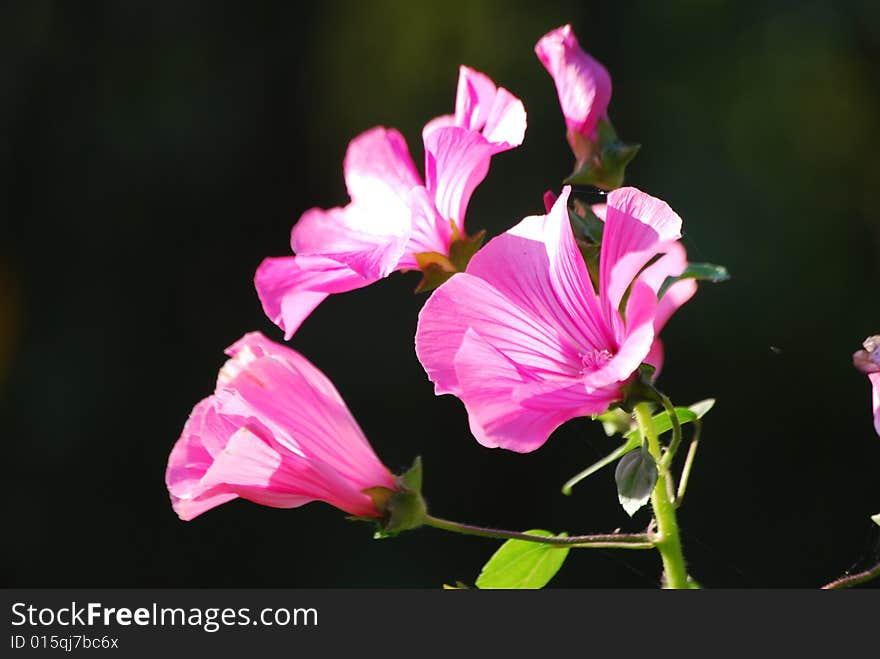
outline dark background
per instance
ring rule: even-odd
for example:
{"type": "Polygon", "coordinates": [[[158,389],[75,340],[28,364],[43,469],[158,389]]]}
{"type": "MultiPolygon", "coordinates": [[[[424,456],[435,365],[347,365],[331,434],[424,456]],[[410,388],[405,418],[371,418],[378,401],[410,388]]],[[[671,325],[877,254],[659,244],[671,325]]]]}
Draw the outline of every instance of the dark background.
{"type": "MultiPolygon", "coordinates": [[[[341,160],[349,139],[377,123],[401,129],[421,166],[420,129],[427,119],[452,110],[458,64],[470,64],[524,99],[530,122],[524,146],[497,157],[469,207],[468,226],[495,234],[542,208],[541,195],[569,173],[571,161],[553,83],[532,52],[535,41],[548,30],[571,21],[584,47],[607,66],[615,83],[610,115],[622,138],[644,144],[627,181],[665,199],[683,216],[691,258],[726,264],[734,279],[725,285],[705,285],[664,331],[668,362],[660,385],[680,404],[717,396],[680,519],[692,574],[708,587],[814,587],[877,555],[878,531],[867,518],[880,510],[880,442],[871,425],[869,382],[851,366],[851,354],[868,334],[879,332],[880,6],[875,2],[600,2],[516,3],[500,1],[429,3],[114,3],[10,2],[0,10],[0,433],[2,444],[2,583],[8,586],[124,586],[435,587],[458,579],[471,584],[496,543],[422,530],[381,542],[325,504],[279,511],[236,500],[185,524],[172,513],[163,479],[167,455],[194,403],[211,392],[224,347],[255,328],[278,340],[281,333],[264,317],[251,282],[262,257],[287,254],[289,229],[304,209],[345,204],[341,160]]],[[[558,492],[562,481],[614,446],[596,423],[570,421],[533,455],[483,449],[470,437],[462,406],[452,397],[435,398],[411,346],[421,297],[411,295],[419,277],[399,274],[366,289],[331,298],[310,317],[291,343],[333,379],[385,464],[397,472],[420,454],[426,464],[426,494],[436,515],[490,525],[585,532],[643,528],[647,510],[630,521],[617,503],[611,469],[598,473],[567,498],[558,492]]],[[[574,552],[552,586],[654,587],[660,571],[655,553],[574,552]]]]}

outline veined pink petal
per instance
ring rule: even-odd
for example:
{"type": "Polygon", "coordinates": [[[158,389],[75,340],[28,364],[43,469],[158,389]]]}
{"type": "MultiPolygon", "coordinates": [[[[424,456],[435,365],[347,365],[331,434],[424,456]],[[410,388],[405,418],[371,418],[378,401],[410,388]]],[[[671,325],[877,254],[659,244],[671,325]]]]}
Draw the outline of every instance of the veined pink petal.
{"type": "Polygon", "coordinates": [[[581,49],[570,25],[566,25],[550,32],[539,40],[535,48],[536,54],[553,79],[556,87],[561,108],[569,131],[592,139],[599,120],[606,117],[612,89],[610,76],[602,65],[581,49]]]}
{"type": "Polygon", "coordinates": [[[423,130],[423,140],[436,129],[447,126],[457,126],[481,133],[491,143],[495,144],[498,152],[518,146],[523,142],[526,126],[526,113],[521,101],[506,89],[497,87],[488,76],[465,66],[460,66],[454,115],[443,115],[428,122],[423,130]]]}
{"type": "Polygon", "coordinates": [[[305,319],[329,294],[351,291],[373,283],[375,279],[361,276],[346,265],[325,257],[317,256],[267,257],[257,269],[254,280],[259,299],[267,316],[285,332],[285,339],[289,340],[305,319]]]}
{"type": "Polygon", "coordinates": [[[397,267],[402,270],[419,268],[415,255],[420,253],[435,252],[445,255],[449,253],[453,233],[451,221],[441,216],[437,210],[433,199],[427,189],[422,186],[412,189],[410,197],[411,205],[412,227],[410,238],[397,267]]]}
{"type": "Polygon", "coordinates": [[[577,377],[580,369],[577,344],[556,327],[541,316],[519,305],[499,291],[492,283],[466,272],[457,274],[435,291],[421,310],[416,335],[416,352],[429,377],[435,384],[435,392],[439,395],[447,393],[460,394],[455,357],[468,330],[473,329],[525,371],[534,373],[535,377],[552,378],[577,377]]]}
{"type": "MultiPolygon", "coordinates": [[[[651,350],[655,335],[654,328],[654,321],[657,305],[656,292],[638,279],[633,285],[626,305],[624,330],[619,342],[619,346],[610,359],[601,366],[584,376],[584,384],[588,392],[594,389],[608,386],[614,383],[627,380],[645,360],[651,350]]],[[[613,310],[616,319],[617,310],[613,310]]]]}
{"type": "Polygon", "coordinates": [[[387,220],[390,215],[382,212],[368,212],[355,203],[346,207],[327,210],[314,208],[304,213],[293,229],[291,235],[291,247],[298,256],[323,256],[345,265],[366,279],[375,281],[388,275],[397,268],[410,236],[411,226],[408,209],[404,218],[401,214],[393,227],[387,220]]]}
{"type": "Polygon", "coordinates": [[[258,333],[251,333],[229,348],[230,359],[220,371],[216,392],[196,406],[169,458],[166,481],[174,508],[183,519],[189,519],[236,496],[275,507],[295,507],[314,500],[323,500],[354,515],[379,516],[371,499],[361,491],[374,485],[396,489],[393,477],[378,460],[332,383],[317,369],[296,352],[270,341],[258,333]]]}
{"type": "Polygon", "coordinates": [[[444,127],[430,132],[425,139],[425,164],[426,187],[429,193],[434,198],[436,208],[442,217],[455,221],[460,231],[464,234],[464,218],[471,194],[488,173],[491,156],[498,151],[498,147],[487,140],[480,133],[459,127],[444,127]]]}
{"type": "Polygon", "coordinates": [[[492,80],[485,75],[473,69],[462,65],[459,70],[459,75],[456,98],[455,113],[455,125],[475,131],[481,131],[485,125],[495,100],[497,89],[492,80]]]}
{"type": "Polygon", "coordinates": [[[310,459],[273,447],[273,441],[259,436],[244,426],[237,430],[230,438],[224,450],[209,467],[203,478],[204,487],[231,491],[241,497],[262,505],[281,508],[294,508],[319,499],[353,515],[364,516],[377,516],[372,499],[343,477],[334,469],[318,460],[310,459]]]}
{"type": "Polygon", "coordinates": [[[667,250],[671,242],[680,238],[681,218],[663,201],[632,187],[625,187],[613,191],[608,195],[605,225],[600,256],[600,295],[606,305],[606,310],[617,309],[625,292],[642,269],[654,256],[667,250]]]}
{"type": "Polygon", "coordinates": [[[880,435],[880,372],[867,374],[872,385],[872,403],[874,418],[874,428],[878,435],[880,435]]]}
{"type": "Polygon", "coordinates": [[[455,358],[455,366],[461,387],[460,397],[468,411],[471,430],[478,442],[490,448],[499,447],[519,452],[528,452],[539,448],[556,428],[570,418],[604,412],[619,393],[617,389],[597,392],[587,397],[576,379],[548,382],[537,381],[473,330],[468,329],[455,358]]]}
{"type": "Polygon", "coordinates": [[[432,119],[427,122],[422,131],[423,143],[428,134],[439,128],[456,125],[456,119],[454,114],[447,114],[445,115],[441,115],[432,119]]]}
{"type": "Polygon", "coordinates": [[[237,495],[226,490],[214,491],[200,486],[200,481],[215,457],[223,451],[224,443],[219,438],[234,432],[235,426],[215,413],[212,398],[206,398],[196,405],[186,423],[180,438],[173,448],[169,457],[166,475],[166,481],[174,510],[184,519],[191,519],[209,509],[235,498],[237,495]],[[196,490],[200,494],[196,499],[193,495],[196,490]]]}
{"type": "Polygon", "coordinates": [[[581,255],[573,236],[567,210],[570,187],[565,187],[546,216],[529,216],[500,236],[493,239],[473,257],[467,269],[468,273],[488,281],[517,305],[530,311],[532,315],[551,322],[577,345],[598,351],[613,350],[615,337],[601,321],[600,308],[581,255]]]}
{"type": "MultiPolygon", "coordinates": [[[[661,287],[668,277],[677,277],[684,271],[688,263],[685,248],[678,242],[674,242],[665,246],[667,251],[662,257],[643,271],[639,279],[651,287],[655,292],[659,292],[661,287]]],[[[659,333],[676,310],[693,297],[697,289],[697,282],[690,277],[679,281],[669,287],[660,300],[657,307],[654,323],[655,333],[659,333]]]]}
{"type": "Polygon", "coordinates": [[[408,199],[409,191],[422,183],[408,150],[405,140],[397,130],[375,127],[363,133],[350,142],[344,161],[344,174],[347,188],[353,203],[371,212],[368,217],[376,224],[369,229],[373,232],[395,234],[400,226],[408,224],[409,203],[408,199]]]}

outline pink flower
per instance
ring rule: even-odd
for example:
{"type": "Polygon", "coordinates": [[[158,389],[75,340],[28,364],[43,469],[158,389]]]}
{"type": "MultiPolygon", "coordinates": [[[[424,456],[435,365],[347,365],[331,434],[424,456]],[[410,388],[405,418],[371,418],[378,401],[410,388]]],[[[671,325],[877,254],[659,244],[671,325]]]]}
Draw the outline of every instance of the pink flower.
{"type": "Polygon", "coordinates": [[[291,508],[320,499],[355,516],[380,517],[379,511],[364,490],[377,486],[397,490],[394,478],[378,459],[330,380],[297,352],[275,343],[256,332],[248,334],[225,351],[231,357],[219,372],[215,393],[195,406],[169,458],[165,479],[174,508],[181,519],[189,520],[212,508],[237,497],[272,507],[291,508]]]}
{"type": "Polygon", "coordinates": [[[344,175],[351,202],[345,207],[326,210],[315,208],[305,212],[292,230],[291,246],[296,256],[265,259],[256,272],[255,284],[266,315],[284,330],[288,340],[307,316],[327,295],[361,288],[387,276],[392,272],[419,269],[415,255],[430,252],[448,255],[454,232],[465,237],[464,220],[471,193],[487,174],[491,156],[522,144],[527,119],[521,102],[482,74],[461,66],[455,114],[431,120],[423,132],[425,155],[425,182],[421,180],[400,132],[378,126],[360,135],[350,142],[344,161],[344,175]]]}
{"type": "Polygon", "coordinates": [[[567,127],[569,141],[579,161],[584,157],[584,144],[586,140],[595,141],[597,125],[601,119],[607,119],[607,110],[611,97],[612,88],[609,74],[602,65],[581,49],[570,25],[566,25],[548,33],[539,40],[535,48],[536,55],[553,78],[567,127]]]}
{"type": "Polygon", "coordinates": [[[880,335],[867,337],[863,344],[864,349],[856,352],[853,356],[854,366],[867,375],[872,385],[872,404],[875,430],[880,436],[880,335]]]}
{"type": "Polygon", "coordinates": [[[674,284],[658,303],[658,290],[667,277],[680,275],[686,264],[683,248],[679,244],[681,219],[667,204],[634,188],[623,188],[608,194],[603,242],[600,253],[598,295],[594,287],[571,230],[567,209],[570,188],[566,187],[547,215],[529,217],[490,242],[473,257],[465,273],[458,273],[436,290],[420,313],[416,337],[417,355],[435,386],[435,394],[454,394],[464,402],[474,436],[482,445],[526,452],[539,448],[556,428],[570,418],[601,413],[622,396],[622,387],[646,359],[658,365],[663,355],[656,336],[674,310],[694,294],[695,282],[686,280],[674,284]],[[645,268],[655,256],[666,254],[645,268]]]}

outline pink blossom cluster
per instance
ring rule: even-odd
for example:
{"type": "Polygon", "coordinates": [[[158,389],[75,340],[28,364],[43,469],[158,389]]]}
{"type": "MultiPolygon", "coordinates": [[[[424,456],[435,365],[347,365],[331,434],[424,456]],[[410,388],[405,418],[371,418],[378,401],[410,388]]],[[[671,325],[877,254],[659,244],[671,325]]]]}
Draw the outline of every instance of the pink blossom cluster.
{"type": "MultiPolygon", "coordinates": [[[[697,290],[693,279],[674,280],[688,265],[681,239],[681,219],[665,202],[631,186],[612,191],[600,213],[604,222],[597,276],[590,273],[570,221],[571,187],[563,188],[557,198],[551,192],[546,214],[526,217],[482,247],[467,265],[435,290],[422,309],[415,334],[415,350],[437,394],[451,394],[463,401],[474,437],[485,446],[524,452],[538,449],[558,426],[572,418],[599,414],[624,397],[624,389],[643,362],[659,368],[664,357],[659,333],[670,317],[697,290]]],[[[522,144],[527,126],[523,102],[481,73],[461,66],[453,113],[429,120],[421,134],[426,158],[422,174],[417,169],[400,132],[377,126],[351,140],[342,167],[350,200],[344,207],[306,210],[291,231],[292,256],[265,259],[255,274],[256,289],[267,316],[290,338],[326,296],[370,285],[396,271],[419,270],[421,254],[448,256],[454,242],[467,236],[464,220],[471,195],[486,177],[493,156],[522,144]]],[[[376,487],[395,492],[401,485],[380,462],[330,380],[300,354],[253,332],[231,346],[213,394],[196,405],[169,457],[166,481],[175,511],[186,520],[236,497],[275,507],[295,507],[318,499],[359,517],[380,517],[384,512],[370,492],[376,487]]],[[[600,120],[606,120],[612,85],[606,69],[581,49],[569,25],[544,35],[534,49],[555,83],[574,155],[594,138],[600,120]]]]}

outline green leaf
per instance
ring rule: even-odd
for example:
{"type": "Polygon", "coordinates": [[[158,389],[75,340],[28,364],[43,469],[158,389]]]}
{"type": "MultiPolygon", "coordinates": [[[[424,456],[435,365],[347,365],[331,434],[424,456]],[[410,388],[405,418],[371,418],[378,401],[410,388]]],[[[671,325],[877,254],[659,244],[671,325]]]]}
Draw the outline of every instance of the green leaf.
{"type": "Polygon", "coordinates": [[[876,514],[871,517],[872,521],[876,523],[879,527],[880,525],[880,513],[876,514]]]}
{"type": "MultiPolygon", "coordinates": [[[[508,540],[497,550],[485,565],[476,581],[476,586],[481,589],[539,589],[544,587],[561,568],[569,552],[569,548],[520,540],[508,540]]],[[[529,530],[527,534],[551,537],[555,534],[545,530],[529,530]]]]}
{"type": "Polygon", "coordinates": [[[409,491],[417,493],[421,493],[423,478],[423,470],[421,457],[417,456],[408,470],[399,476],[400,483],[409,491]]]}
{"type": "Polygon", "coordinates": [[[625,455],[640,445],[641,441],[640,437],[636,437],[629,439],[608,455],[592,464],[586,469],[568,480],[563,486],[562,493],[566,495],[570,495],[573,487],[586,478],[625,455]]]}
{"type": "Polygon", "coordinates": [[[716,400],[712,398],[708,398],[691,405],[687,408],[698,416],[696,417],[700,419],[714,407],[716,400]]]}
{"type": "Polygon", "coordinates": [[[445,590],[468,589],[470,588],[469,586],[460,581],[456,581],[454,585],[447,584],[443,583],[442,588],[445,590]]]}
{"type": "MultiPolygon", "coordinates": [[[[688,407],[675,407],[676,414],[681,426],[694,421],[700,419],[712,409],[715,403],[715,399],[705,399],[694,404],[688,407]]],[[[672,422],[667,412],[663,411],[658,414],[653,416],[654,423],[658,436],[672,429],[672,422]]],[[[635,427],[623,436],[628,439],[641,439],[639,429],[635,427]]]]}
{"type": "Polygon", "coordinates": [[[618,464],[615,473],[619,501],[624,509],[631,517],[648,502],[658,477],[657,465],[653,457],[646,448],[642,447],[637,451],[631,452],[623,457],[618,464]]]}
{"type": "MultiPolygon", "coordinates": [[[[653,416],[654,423],[658,436],[672,429],[672,423],[668,413],[664,411],[658,414],[653,416]]],[[[699,418],[696,413],[685,407],[675,407],[676,414],[681,425],[691,422],[699,418]]],[[[641,436],[638,428],[634,428],[623,436],[628,439],[636,439],[641,440],[641,436]]]]}
{"type": "Polygon", "coordinates": [[[658,292],[658,299],[662,297],[671,286],[677,282],[688,278],[716,283],[723,282],[730,279],[730,275],[727,269],[723,266],[707,263],[689,263],[685,270],[678,277],[668,277],[661,286],[658,292]]]}

